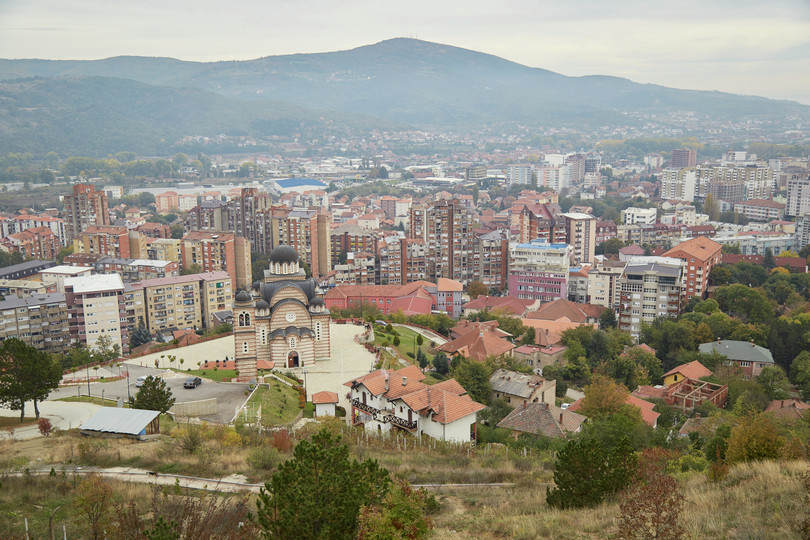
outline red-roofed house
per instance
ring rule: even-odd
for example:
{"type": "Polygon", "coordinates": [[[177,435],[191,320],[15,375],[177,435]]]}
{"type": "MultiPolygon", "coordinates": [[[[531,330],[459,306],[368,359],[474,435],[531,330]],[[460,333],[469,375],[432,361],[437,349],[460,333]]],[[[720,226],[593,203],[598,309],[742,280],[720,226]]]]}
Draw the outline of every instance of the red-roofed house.
{"type": "Polygon", "coordinates": [[[423,384],[424,375],[415,365],[397,370],[378,370],[345,383],[351,389],[349,397],[352,407],[350,421],[355,425],[363,425],[367,431],[388,432],[399,429],[419,437],[424,434],[437,439],[458,442],[465,442],[475,439],[475,425],[477,413],[486,406],[473,401],[462,387],[453,379],[431,386],[423,384]]]}
{"type": "Polygon", "coordinates": [[[335,416],[335,407],[339,400],[337,393],[326,391],[323,391],[312,394],[312,402],[315,406],[314,416],[316,417],[335,416]]]}
{"type": "Polygon", "coordinates": [[[539,309],[528,314],[528,318],[553,321],[558,321],[565,320],[576,323],[585,324],[593,324],[597,323],[600,315],[607,308],[599,305],[577,303],[564,299],[560,299],[548,303],[542,304],[539,309]]]}
{"type": "MultiPolygon", "coordinates": [[[[435,296],[427,290],[436,286],[432,283],[424,281],[417,281],[403,285],[339,285],[329,290],[324,297],[325,304],[328,309],[336,308],[341,309],[363,304],[370,304],[379,308],[385,314],[393,313],[397,310],[391,307],[395,299],[401,299],[409,297],[419,297],[431,300],[431,310],[436,304],[435,296]]],[[[408,307],[413,307],[417,304],[407,304],[408,307]]],[[[423,313],[429,313],[429,310],[423,313]]]]}
{"type": "Polygon", "coordinates": [[[676,367],[663,375],[664,383],[665,386],[669,386],[681,380],[688,379],[698,380],[703,377],[712,375],[712,371],[705,367],[698,361],[694,361],[676,367]]]}
{"type": "Polygon", "coordinates": [[[489,356],[512,356],[512,350],[516,347],[507,339],[508,334],[498,329],[482,324],[478,324],[478,331],[470,331],[458,338],[437,347],[437,349],[451,355],[460,355],[470,359],[482,362],[489,356]]]}

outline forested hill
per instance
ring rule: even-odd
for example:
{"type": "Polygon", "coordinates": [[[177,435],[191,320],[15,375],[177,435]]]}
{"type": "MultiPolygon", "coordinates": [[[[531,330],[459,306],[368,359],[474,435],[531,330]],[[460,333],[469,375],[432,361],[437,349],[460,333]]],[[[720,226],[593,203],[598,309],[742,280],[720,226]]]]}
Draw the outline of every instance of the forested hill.
{"type": "Polygon", "coordinates": [[[165,58],[119,57],[88,61],[0,60],[0,78],[8,80],[21,77],[96,76],[124,78],[155,85],[207,90],[221,95],[254,101],[274,100],[313,108],[365,114],[411,124],[440,127],[469,126],[501,121],[578,126],[628,124],[627,112],[652,112],[691,111],[706,118],[724,119],[809,117],[810,108],[797,103],[716,92],[680,90],[607,76],[569,77],[543,69],[531,68],[491,55],[456,47],[411,39],[398,38],[345,51],[263,57],[255,60],[200,63],[165,58]]]}

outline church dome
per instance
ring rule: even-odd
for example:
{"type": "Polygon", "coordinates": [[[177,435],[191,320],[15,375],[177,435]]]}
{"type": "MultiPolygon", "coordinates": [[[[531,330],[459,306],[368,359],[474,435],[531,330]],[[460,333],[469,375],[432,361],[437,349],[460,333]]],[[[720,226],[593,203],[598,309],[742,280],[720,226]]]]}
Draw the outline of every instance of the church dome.
{"type": "Polygon", "coordinates": [[[324,302],[323,298],[319,297],[315,297],[310,300],[310,306],[323,306],[324,302]]]}
{"type": "Polygon", "coordinates": [[[252,297],[247,291],[243,290],[242,290],[235,296],[235,301],[241,303],[247,303],[252,302],[252,297]]]}
{"type": "Polygon", "coordinates": [[[279,245],[272,250],[269,256],[269,261],[272,263],[296,263],[298,260],[298,253],[293,247],[286,245],[279,245]]]}
{"type": "Polygon", "coordinates": [[[259,310],[269,309],[269,305],[265,300],[261,299],[256,302],[256,308],[259,310]]]}

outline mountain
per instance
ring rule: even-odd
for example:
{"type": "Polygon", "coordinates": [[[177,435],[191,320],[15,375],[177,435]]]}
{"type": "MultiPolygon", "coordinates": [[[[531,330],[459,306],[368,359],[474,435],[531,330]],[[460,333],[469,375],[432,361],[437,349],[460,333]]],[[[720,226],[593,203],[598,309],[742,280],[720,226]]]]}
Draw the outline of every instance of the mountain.
{"type": "MultiPolygon", "coordinates": [[[[626,114],[631,112],[664,114],[675,111],[691,111],[712,119],[783,119],[794,116],[810,118],[810,108],[797,103],[717,92],[680,90],[607,76],[569,77],[543,69],[531,68],[488,54],[455,47],[411,39],[399,38],[344,51],[323,53],[270,56],[247,61],[188,62],[167,58],[119,57],[89,61],[0,60],[0,80],[39,77],[78,81],[77,77],[98,77],[124,79],[153,86],[134,86],[128,90],[115,83],[92,80],[127,94],[122,98],[96,91],[99,110],[125,115],[125,110],[105,102],[108,98],[121,104],[132,102],[135,89],[164,97],[163,107],[185,100],[185,93],[169,99],[170,87],[184,93],[205,91],[230,101],[218,101],[217,106],[238,112],[229,126],[251,132],[250,118],[240,125],[236,121],[252,107],[260,109],[269,102],[275,110],[284,109],[289,118],[296,107],[365,115],[418,126],[445,128],[480,126],[499,122],[576,127],[582,129],[607,125],[628,125],[638,122],[626,114]]],[[[197,121],[183,117],[179,125],[154,124],[154,129],[176,133],[197,121]]],[[[130,122],[161,122],[161,116],[149,115],[145,119],[131,118],[130,122]]],[[[210,123],[228,122],[212,111],[210,123]]],[[[379,121],[366,116],[367,127],[379,121]]],[[[206,93],[204,99],[214,103],[214,97],[206,93]]],[[[52,106],[43,94],[45,108],[52,106]]],[[[204,94],[193,94],[200,100],[204,94]]]]}
{"type": "Polygon", "coordinates": [[[83,76],[56,76],[48,78],[40,77],[0,82],[0,146],[4,151],[42,153],[52,150],[64,155],[102,156],[124,150],[131,150],[143,155],[166,155],[180,137],[198,135],[213,137],[220,134],[239,136],[321,137],[327,135],[344,135],[351,131],[362,132],[372,127],[397,128],[397,124],[383,120],[339,112],[326,112],[275,101],[248,101],[235,99],[196,89],[162,87],[119,78],[83,76]]]}

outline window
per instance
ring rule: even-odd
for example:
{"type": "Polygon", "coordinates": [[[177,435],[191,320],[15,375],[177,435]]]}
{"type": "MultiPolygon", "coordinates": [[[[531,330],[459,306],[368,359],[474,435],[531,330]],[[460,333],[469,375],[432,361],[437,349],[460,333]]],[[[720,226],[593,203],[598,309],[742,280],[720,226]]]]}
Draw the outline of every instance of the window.
{"type": "Polygon", "coordinates": [[[242,352],[246,354],[249,352],[249,347],[247,342],[243,342],[242,347],[242,352]]]}
{"type": "Polygon", "coordinates": [[[291,336],[288,341],[289,347],[290,349],[294,349],[296,346],[296,338],[295,336],[291,336]]]}
{"type": "Polygon", "coordinates": [[[740,361],[739,363],[740,367],[749,367],[751,366],[751,362],[747,361],[740,361]]]}

